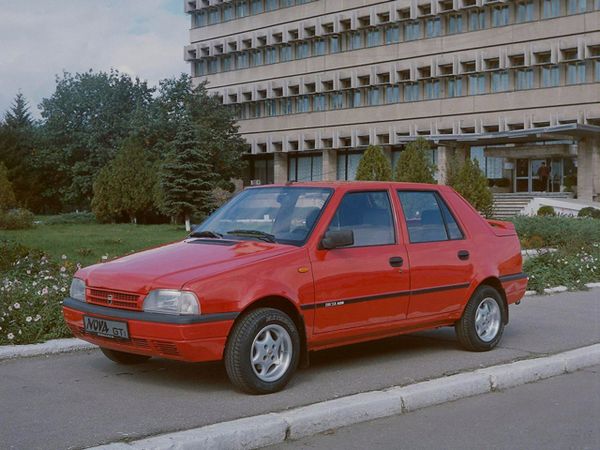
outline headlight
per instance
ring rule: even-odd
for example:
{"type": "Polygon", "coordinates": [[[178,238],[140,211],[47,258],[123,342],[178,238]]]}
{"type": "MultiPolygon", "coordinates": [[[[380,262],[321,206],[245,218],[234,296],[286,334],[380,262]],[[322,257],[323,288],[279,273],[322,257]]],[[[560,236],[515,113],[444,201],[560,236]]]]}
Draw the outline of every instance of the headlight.
{"type": "Polygon", "coordinates": [[[85,282],[81,279],[77,278],[73,278],[70,288],[70,297],[80,301],[85,302],[85,288],[86,290],[85,282]]]}
{"type": "Polygon", "coordinates": [[[192,292],[172,290],[153,290],[145,298],[143,307],[144,311],[162,313],[167,314],[186,315],[200,314],[200,310],[199,303],[196,297],[192,292]]]}

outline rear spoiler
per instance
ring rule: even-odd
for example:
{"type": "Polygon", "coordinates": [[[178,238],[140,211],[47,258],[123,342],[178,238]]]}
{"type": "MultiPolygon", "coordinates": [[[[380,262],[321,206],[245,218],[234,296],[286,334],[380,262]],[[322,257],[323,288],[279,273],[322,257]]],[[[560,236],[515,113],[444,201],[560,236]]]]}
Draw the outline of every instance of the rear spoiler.
{"type": "Polygon", "coordinates": [[[495,220],[487,219],[488,224],[491,226],[493,232],[498,236],[512,236],[516,235],[516,230],[514,224],[510,222],[506,221],[495,220]]]}

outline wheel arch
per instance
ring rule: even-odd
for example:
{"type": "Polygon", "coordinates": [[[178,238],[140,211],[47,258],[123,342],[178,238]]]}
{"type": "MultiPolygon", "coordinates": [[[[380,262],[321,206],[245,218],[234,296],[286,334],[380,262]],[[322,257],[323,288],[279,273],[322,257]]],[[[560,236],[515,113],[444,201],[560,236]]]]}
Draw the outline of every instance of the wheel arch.
{"type": "Polygon", "coordinates": [[[491,276],[481,281],[477,287],[484,286],[488,286],[493,288],[499,292],[503,302],[504,316],[504,325],[508,324],[509,320],[509,311],[507,298],[506,293],[498,277],[491,276]]]}
{"type": "Polygon", "coordinates": [[[288,298],[278,295],[270,295],[255,300],[243,309],[234,322],[234,326],[246,315],[252,311],[261,308],[271,308],[280,310],[289,316],[295,324],[300,336],[301,349],[300,350],[300,367],[307,367],[309,363],[307,338],[304,318],[296,304],[288,298]]]}

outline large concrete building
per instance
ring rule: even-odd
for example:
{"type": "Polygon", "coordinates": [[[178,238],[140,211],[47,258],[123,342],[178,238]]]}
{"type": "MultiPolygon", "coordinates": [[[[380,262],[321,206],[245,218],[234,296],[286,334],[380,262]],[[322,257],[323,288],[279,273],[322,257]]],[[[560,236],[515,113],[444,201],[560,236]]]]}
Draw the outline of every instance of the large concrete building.
{"type": "Polygon", "coordinates": [[[517,192],[576,190],[580,199],[591,200],[600,194],[600,0],[231,0],[185,0],[185,7],[191,18],[190,44],[184,50],[195,82],[208,81],[208,89],[237,111],[241,131],[250,145],[248,182],[253,179],[265,183],[305,180],[352,180],[362,152],[369,144],[381,145],[394,163],[405,144],[421,135],[432,143],[431,159],[437,166],[439,181],[444,183],[446,162],[452,153],[476,158],[496,189],[517,192]],[[547,184],[542,185],[539,169],[543,162],[551,171],[547,184]]]}

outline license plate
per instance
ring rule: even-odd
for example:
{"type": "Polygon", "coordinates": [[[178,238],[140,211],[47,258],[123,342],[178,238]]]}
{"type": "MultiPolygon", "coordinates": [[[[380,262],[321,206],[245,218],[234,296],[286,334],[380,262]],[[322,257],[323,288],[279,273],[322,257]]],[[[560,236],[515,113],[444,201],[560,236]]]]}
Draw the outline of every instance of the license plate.
{"type": "Polygon", "coordinates": [[[127,323],[109,320],[88,316],[84,316],[84,328],[86,332],[109,338],[124,339],[129,339],[127,323]]]}

